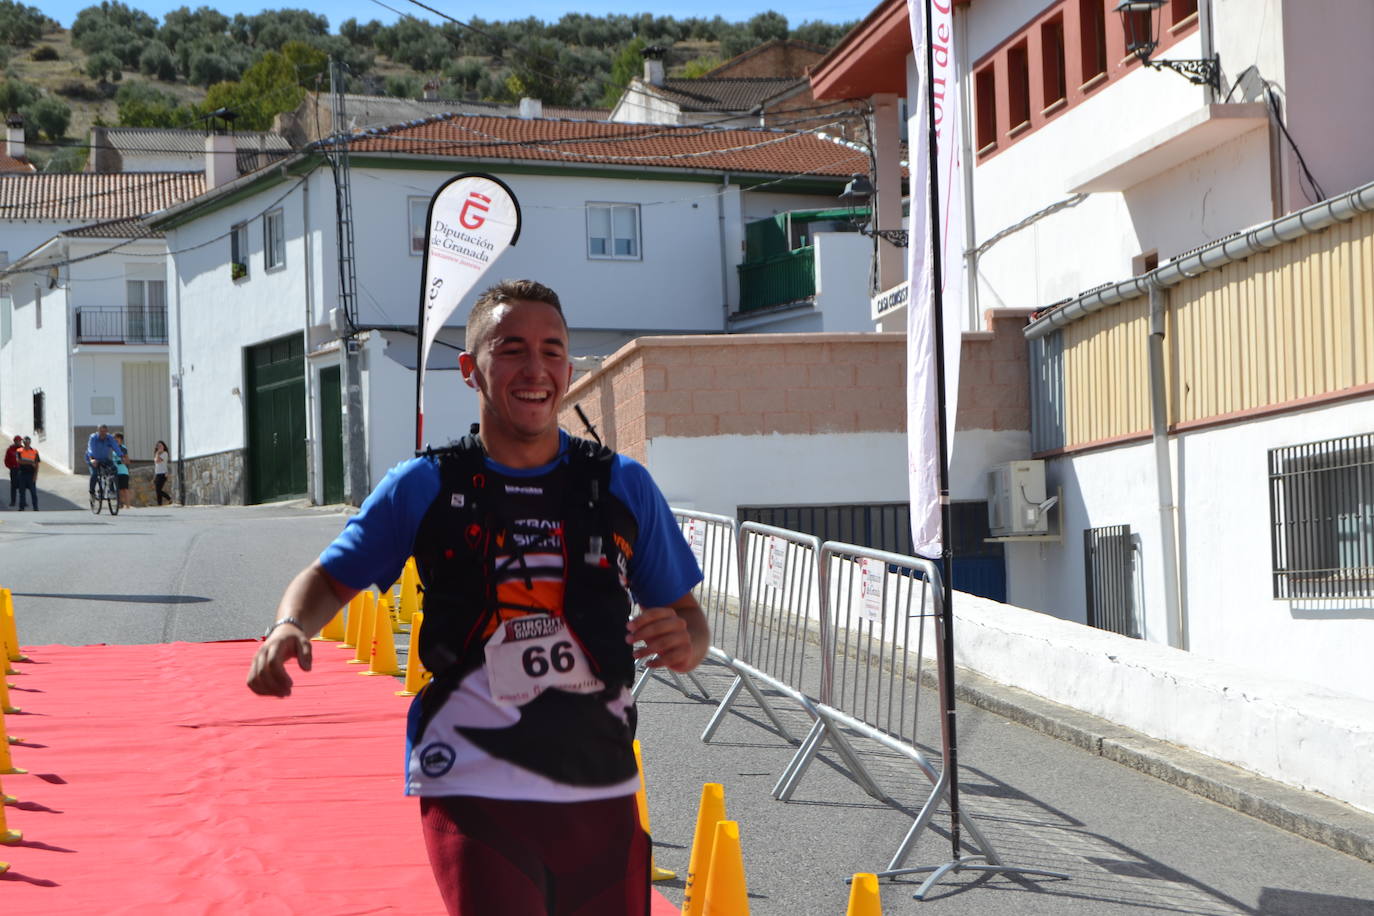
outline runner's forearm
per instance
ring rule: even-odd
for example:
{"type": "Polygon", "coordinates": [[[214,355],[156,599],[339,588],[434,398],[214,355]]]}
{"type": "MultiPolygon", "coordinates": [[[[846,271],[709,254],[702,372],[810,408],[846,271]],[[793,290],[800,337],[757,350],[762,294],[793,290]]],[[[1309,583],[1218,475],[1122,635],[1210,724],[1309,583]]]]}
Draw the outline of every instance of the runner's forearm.
{"type": "Polygon", "coordinates": [[[297,575],[287,587],[278,606],[274,620],[293,617],[299,620],[307,635],[313,635],[321,630],[345,603],[359,592],[338,582],[316,561],[297,575]]]}

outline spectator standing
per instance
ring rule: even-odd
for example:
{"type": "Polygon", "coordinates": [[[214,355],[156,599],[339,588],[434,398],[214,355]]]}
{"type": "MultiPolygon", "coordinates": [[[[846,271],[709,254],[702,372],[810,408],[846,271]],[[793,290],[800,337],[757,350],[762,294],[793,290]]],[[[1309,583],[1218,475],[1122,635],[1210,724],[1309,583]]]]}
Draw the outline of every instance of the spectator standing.
{"type": "Polygon", "coordinates": [[[162,505],[164,498],[169,504],[174,501],[165,491],[165,487],[168,476],[169,462],[169,449],[164,441],[158,440],[153,451],[155,492],[158,507],[162,505]]]}
{"type": "Polygon", "coordinates": [[[7,448],[4,458],[4,466],[8,470],[10,482],[9,504],[12,509],[16,504],[16,497],[19,487],[18,464],[17,454],[22,444],[22,437],[16,434],[11,445],[7,448]]]}
{"type": "Polygon", "coordinates": [[[119,504],[121,508],[131,508],[132,504],[129,490],[130,473],[127,464],[127,450],[122,433],[115,433],[114,437],[116,445],[112,455],[116,473],[119,504]]]}
{"type": "Polygon", "coordinates": [[[24,437],[17,453],[19,492],[19,510],[24,512],[26,492],[31,498],[34,511],[39,511],[36,488],[36,483],[40,458],[38,451],[32,447],[30,437],[24,437]]]}

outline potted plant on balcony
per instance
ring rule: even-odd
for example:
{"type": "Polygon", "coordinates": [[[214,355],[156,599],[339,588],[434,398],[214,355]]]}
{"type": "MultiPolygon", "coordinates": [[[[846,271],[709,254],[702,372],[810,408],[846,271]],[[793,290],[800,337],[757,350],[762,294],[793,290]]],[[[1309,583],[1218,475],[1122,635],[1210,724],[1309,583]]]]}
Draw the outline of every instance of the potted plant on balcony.
{"type": "Polygon", "coordinates": [[[234,261],[230,263],[231,271],[231,276],[232,280],[237,281],[246,277],[248,272],[247,265],[241,262],[234,261]]]}

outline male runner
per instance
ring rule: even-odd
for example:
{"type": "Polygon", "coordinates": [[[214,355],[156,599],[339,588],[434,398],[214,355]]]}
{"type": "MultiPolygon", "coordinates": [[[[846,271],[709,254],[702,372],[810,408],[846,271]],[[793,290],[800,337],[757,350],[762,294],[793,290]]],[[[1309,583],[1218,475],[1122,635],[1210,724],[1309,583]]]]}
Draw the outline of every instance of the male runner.
{"type": "Polygon", "coordinates": [[[430,861],[450,913],[466,916],[613,916],[649,913],[649,840],[639,825],[634,797],[639,781],[631,748],[636,713],[630,691],[635,657],[685,673],[701,662],[711,641],[705,616],[690,592],[702,575],[661,494],[642,465],[561,432],[556,421],[572,374],[567,327],[557,294],[538,282],[509,280],[483,293],[471,311],[460,366],[464,380],[478,392],[480,436],[394,467],[333,544],[289,585],[249,674],[249,688],[262,695],[287,696],[292,689],[287,660],[310,670],[310,639],[359,589],[396,580],[407,556],[415,554],[424,587],[425,618],[418,651],[435,678],[413,702],[408,729],[408,794],[418,795],[430,861]],[[630,594],[643,610],[630,618],[630,594]]]}

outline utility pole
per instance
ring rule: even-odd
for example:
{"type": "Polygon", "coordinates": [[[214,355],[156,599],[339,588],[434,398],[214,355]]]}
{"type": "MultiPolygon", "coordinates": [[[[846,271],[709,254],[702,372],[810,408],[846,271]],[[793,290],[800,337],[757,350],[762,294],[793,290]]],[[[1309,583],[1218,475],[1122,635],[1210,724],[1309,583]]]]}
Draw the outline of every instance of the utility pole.
{"type": "Polygon", "coordinates": [[[356,280],[349,158],[350,135],[347,130],[342,67],[338,60],[331,60],[332,148],[329,157],[335,185],[338,280],[338,303],[335,320],[330,323],[339,337],[341,364],[341,397],[343,420],[344,498],[347,503],[358,507],[370,490],[368,459],[361,390],[361,379],[363,355],[357,322],[356,280]]]}

